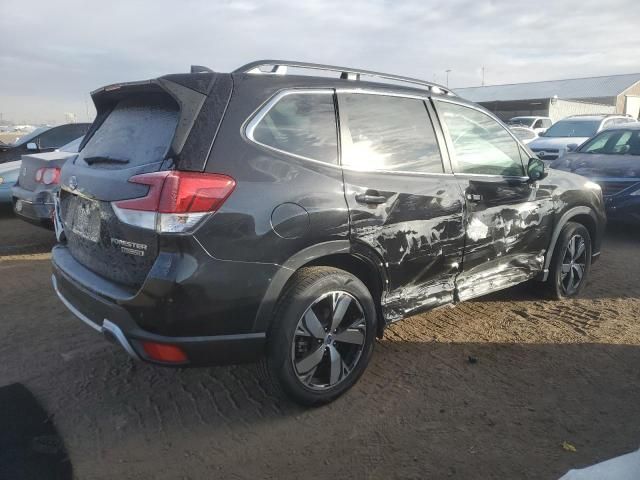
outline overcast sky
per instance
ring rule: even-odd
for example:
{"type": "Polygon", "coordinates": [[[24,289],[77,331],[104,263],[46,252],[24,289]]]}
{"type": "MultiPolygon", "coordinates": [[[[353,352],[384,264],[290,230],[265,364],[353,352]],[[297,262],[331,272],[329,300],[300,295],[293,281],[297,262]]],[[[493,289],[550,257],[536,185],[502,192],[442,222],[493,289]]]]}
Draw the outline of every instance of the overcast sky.
{"type": "Polygon", "coordinates": [[[66,111],[76,114],[81,121],[94,114],[88,92],[104,84],[155,77],[165,73],[187,71],[191,64],[203,64],[220,71],[228,71],[257,58],[281,58],[359,67],[445,82],[445,70],[450,69],[450,87],[479,86],[484,65],[486,84],[495,84],[621,73],[640,72],[640,0],[559,0],[497,1],[475,0],[432,1],[426,0],[302,0],[297,2],[280,0],[130,0],[126,1],[2,0],[0,7],[0,112],[4,121],[62,123],[66,111]]]}

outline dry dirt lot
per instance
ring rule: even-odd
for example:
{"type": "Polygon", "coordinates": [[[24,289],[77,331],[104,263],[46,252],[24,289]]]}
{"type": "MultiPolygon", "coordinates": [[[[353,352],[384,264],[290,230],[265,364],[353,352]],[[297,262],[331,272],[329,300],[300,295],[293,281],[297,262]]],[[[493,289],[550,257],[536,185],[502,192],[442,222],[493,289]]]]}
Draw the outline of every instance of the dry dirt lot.
{"type": "Polygon", "coordinates": [[[640,447],[640,231],[621,228],[608,232],[601,261],[595,265],[588,290],[582,299],[556,303],[539,299],[530,289],[519,287],[461,305],[416,316],[392,327],[378,343],[372,364],[355,389],[331,405],[308,411],[267,395],[251,366],[202,369],[164,369],[136,363],[73,317],[55,297],[51,289],[48,253],[53,235],[5,215],[0,219],[0,385],[23,382],[51,413],[69,451],[76,479],[322,478],[371,478],[552,479],[575,467],[588,465],[640,447]],[[560,447],[565,440],[576,446],[577,452],[567,452],[560,447]]]}

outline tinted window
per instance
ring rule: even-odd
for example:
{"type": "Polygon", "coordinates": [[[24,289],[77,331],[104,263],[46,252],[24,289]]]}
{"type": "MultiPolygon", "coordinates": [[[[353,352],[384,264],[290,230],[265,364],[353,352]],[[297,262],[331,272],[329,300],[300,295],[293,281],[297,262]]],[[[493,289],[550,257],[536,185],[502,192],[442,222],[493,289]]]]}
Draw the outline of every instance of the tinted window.
{"type": "Polygon", "coordinates": [[[297,93],[285,95],[262,117],[253,129],[252,137],[256,142],[293,154],[337,165],[337,135],[333,93],[297,93]]]}
{"type": "Polygon", "coordinates": [[[534,125],[533,128],[543,128],[543,121],[541,120],[537,120],[534,125]]]}
{"type": "Polygon", "coordinates": [[[162,161],[167,153],[176,129],[179,114],[177,104],[167,95],[154,93],[128,97],[120,101],[89,140],[83,149],[79,158],[104,157],[122,160],[129,160],[127,164],[96,163],[94,168],[128,168],[135,165],[140,165],[162,161]]]}
{"type": "Polygon", "coordinates": [[[600,124],[600,120],[561,120],[549,128],[545,133],[545,137],[592,137],[597,131],[600,124]]]}
{"type": "Polygon", "coordinates": [[[462,173],[517,176],[524,176],[524,169],[521,161],[518,144],[508,132],[499,123],[489,116],[477,110],[459,105],[446,102],[437,102],[438,112],[446,126],[453,148],[453,152],[457,165],[456,171],[462,173]]]}
{"type": "Polygon", "coordinates": [[[443,173],[442,162],[434,131],[423,100],[389,96],[357,93],[355,94],[339,94],[340,118],[345,128],[345,135],[342,140],[342,164],[359,169],[382,170],[427,173],[443,173]]]}
{"type": "Polygon", "coordinates": [[[88,128],[88,124],[68,124],[52,128],[41,135],[38,140],[39,144],[39,148],[43,149],[58,148],[66,144],[85,133],[88,128]]]}

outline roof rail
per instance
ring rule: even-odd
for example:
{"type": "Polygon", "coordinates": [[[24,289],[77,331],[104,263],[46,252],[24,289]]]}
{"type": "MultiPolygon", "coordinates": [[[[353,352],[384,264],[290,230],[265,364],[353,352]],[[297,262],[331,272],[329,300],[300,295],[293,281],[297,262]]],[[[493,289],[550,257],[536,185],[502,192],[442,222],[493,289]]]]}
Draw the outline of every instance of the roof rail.
{"type": "Polygon", "coordinates": [[[456,96],[451,89],[435,83],[429,82],[418,79],[372,71],[320,64],[281,60],[258,60],[242,66],[232,72],[233,73],[266,74],[285,75],[288,67],[300,69],[317,70],[340,73],[339,78],[354,81],[359,81],[362,76],[394,81],[425,89],[434,93],[440,93],[452,96],[456,96]]]}

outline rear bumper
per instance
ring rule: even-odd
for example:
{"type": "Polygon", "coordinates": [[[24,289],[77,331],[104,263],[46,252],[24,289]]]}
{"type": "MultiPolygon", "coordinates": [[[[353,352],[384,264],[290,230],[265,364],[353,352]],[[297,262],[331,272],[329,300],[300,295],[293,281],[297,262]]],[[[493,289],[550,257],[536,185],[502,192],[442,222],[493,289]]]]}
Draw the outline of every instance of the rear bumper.
{"type": "MultiPolygon", "coordinates": [[[[86,324],[109,339],[116,342],[133,358],[158,364],[176,366],[197,366],[235,364],[256,361],[263,355],[266,341],[265,332],[216,335],[176,336],[163,335],[145,330],[137,324],[131,311],[130,304],[140,303],[140,294],[135,294],[103,279],[76,262],[70,255],[64,246],[54,247],[52,264],[53,270],[52,283],[57,295],[70,311],[86,324]],[[180,364],[159,362],[147,357],[141,344],[145,341],[177,346],[186,354],[188,361],[180,364]],[[87,285],[101,292],[92,291],[87,285]],[[68,271],[73,268],[73,277],[68,271]],[[80,276],[83,281],[77,281],[80,276]]],[[[188,309],[188,304],[182,307],[188,309]]]]}
{"type": "Polygon", "coordinates": [[[14,211],[17,215],[26,220],[39,225],[52,226],[52,215],[54,206],[52,192],[48,191],[44,191],[36,192],[24,189],[15,185],[12,189],[12,200],[14,211]]]}

